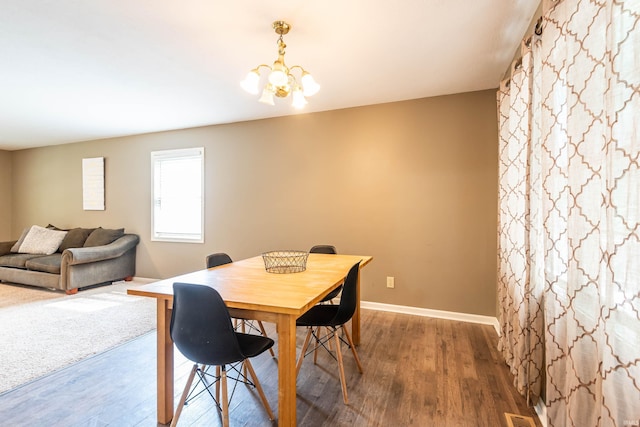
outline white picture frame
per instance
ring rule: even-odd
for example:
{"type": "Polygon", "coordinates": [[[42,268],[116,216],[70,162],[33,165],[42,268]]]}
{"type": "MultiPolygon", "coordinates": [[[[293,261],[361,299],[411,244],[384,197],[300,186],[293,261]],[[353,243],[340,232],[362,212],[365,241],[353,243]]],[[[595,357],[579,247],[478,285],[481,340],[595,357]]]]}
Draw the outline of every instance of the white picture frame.
{"type": "Polygon", "coordinates": [[[105,210],[105,197],[104,174],[104,157],[98,157],[94,158],[86,158],[82,159],[82,174],[83,196],[83,209],[91,211],[94,210],[105,210]]]}

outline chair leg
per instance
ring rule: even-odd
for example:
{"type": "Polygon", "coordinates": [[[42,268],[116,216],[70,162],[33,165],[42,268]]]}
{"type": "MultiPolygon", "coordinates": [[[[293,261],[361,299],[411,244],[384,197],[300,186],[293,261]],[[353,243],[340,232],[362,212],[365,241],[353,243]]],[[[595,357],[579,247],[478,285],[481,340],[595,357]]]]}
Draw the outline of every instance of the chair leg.
{"type": "Polygon", "coordinates": [[[228,400],[227,381],[226,366],[223,365],[221,371],[222,402],[223,427],[229,427],[229,415],[228,400]]]}
{"type": "Polygon", "coordinates": [[[319,334],[320,336],[322,329],[322,327],[318,327],[316,328],[315,337],[314,357],[313,362],[314,360],[314,364],[317,364],[317,358],[320,340],[319,334]]]}
{"type": "Polygon", "coordinates": [[[221,377],[221,370],[220,366],[216,366],[216,392],[215,390],[216,398],[216,402],[220,402],[220,381],[219,381],[221,377]]]}
{"type": "MultiPolygon", "coordinates": [[[[240,325],[241,333],[246,333],[246,320],[244,319],[240,319],[240,325]]],[[[247,371],[243,364],[242,369],[242,373],[246,379],[247,376],[247,371]]]]}
{"type": "MultiPolygon", "coordinates": [[[[265,329],[263,324],[262,321],[258,320],[257,322],[262,334],[264,337],[268,337],[268,336],[265,329]]],[[[269,351],[272,357],[275,357],[275,353],[273,349],[274,348],[269,348],[269,351]]]]}
{"type": "Polygon", "coordinates": [[[185,387],[178,405],[170,426],[175,427],[177,424],[178,420],[183,408],[190,389],[195,375],[198,368],[197,364],[194,364],[189,376],[185,387]]]}
{"type": "Polygon", "coordinates": [[[303,344],[301,353],[297,362],[296,369],[296,376],[297,376],[301,367],[301,365],[304,359],[306,350],[307,350],[311,338],[312,332],[312,331],[311,327],[308,327],[308,331],[303,344]]]}
{"type": "Polygon", "coordinates": [[[271,421],[274,421],[275,417],[267,400],[260,383],[249,359],[245,359],[242,364],[245,364],[248,371],[253,380],[259,395],[271,421]]]}
{"type": "Polygon", "coordinates": [[[344,333],[346,337],[353,354],[355,360],[358,367],[360,373],[363,373],[363,368],[360,360],[357,353],[353,342],[347,328],[343,325],[342,324],[341,328],[344,333]]]}
{"type": "Polygon", "coordinates": [[[339,368],[339,372],[343,397],[344,404],[348,404],[348,400],[344,368],[341,351],[340,340],[338,333],[334,332],[335,341],[336,347],[336,357],[338,362],[339,368]]]}

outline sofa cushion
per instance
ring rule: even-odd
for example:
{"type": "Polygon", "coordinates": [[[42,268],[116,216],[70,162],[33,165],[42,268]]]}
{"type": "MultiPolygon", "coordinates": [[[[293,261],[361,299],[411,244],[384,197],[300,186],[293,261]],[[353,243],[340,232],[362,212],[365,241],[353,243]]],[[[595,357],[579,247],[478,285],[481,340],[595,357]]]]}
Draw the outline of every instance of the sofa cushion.
{"type": "Polygon", "coordinates": [[[60,253],[69,248],[78,248],[83,247],[85,242],[88,237],[95,229],[81,228],[74,228],[69,230],[63,240],[58,249],[60,253]]]}
{"type": "Polygon", "coordinates": [[[30,229],[30,227],[26,227],[22,232],[20,237],[19,238],[11,248],[11,252],[16,253],[18,253],[21,245],[30,229]]]}
{"type": "Polygon", "coordinates": [[[40,256],[27,260],[24,266],[29,270],[37,271],[55,274],[60,274],[61,261],[62,255],[61,253],[55,253],[55,254],[44,256],[40,256]]]}
{"type": "Polygon", "coordinates": [[[9,267],[25,269],[26,262],[30,260],[35,258],[42,257],[42,255],[32,254],[8,254],[6,255],[0,256],[0,267],[9,267]]]}
{"type": "Polygon", "coordinates": [[[84,247],[90,247],[106,245],[111,243],[124,235],[124,228],[116,229],[106,229],[99,227],[92,232],[87,238],[84,244],[84,247]]]}
{"type": "Polygon", "coordinates": [[[49,255],[57,251],[67,233],[66,231],[62,231],[54,230],[39,226],[33,225],[28,232],[19,248],[18,252],[23,253],[49,255]]]}

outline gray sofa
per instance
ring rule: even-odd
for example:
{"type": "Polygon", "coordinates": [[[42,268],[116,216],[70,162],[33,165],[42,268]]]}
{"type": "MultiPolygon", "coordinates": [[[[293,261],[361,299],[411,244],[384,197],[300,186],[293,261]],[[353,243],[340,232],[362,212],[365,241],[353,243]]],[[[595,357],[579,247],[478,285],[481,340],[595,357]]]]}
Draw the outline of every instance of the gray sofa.
{"type": "MultiPolygon", "coordinates": [[[[63,290],[70,294],[77,292],[78,288],[109,282],[121,280],[131,280],[135,274],[136,247],[139,242],[139,236],[134,234],[124,234],[123,229],[113,230],[81,229],[85,231],[90,230],[108,231],[122,231],[116,234],[110,233],[115,240],[103,245],[100,240],[93,239],[94,245],[83,247],[85,240],[70,239],[67,245],[63,242],[57,252],[50,254],[42,254],[20,253],[15,249],[17,241],[9,242],[0,242],[0,281],[63,290]]],[[[84,238],[89,242],[90,231],[84,238]]],[[[75,232],[80,229],[73,229],[68,232],[75,232]]]]}

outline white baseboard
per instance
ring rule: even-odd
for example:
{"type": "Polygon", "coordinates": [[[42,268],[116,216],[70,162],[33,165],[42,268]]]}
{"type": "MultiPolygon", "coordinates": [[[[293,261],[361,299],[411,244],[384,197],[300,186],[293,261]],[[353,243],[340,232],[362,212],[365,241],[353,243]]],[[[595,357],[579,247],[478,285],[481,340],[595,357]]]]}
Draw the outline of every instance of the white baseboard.
{"type": "Polygon", "coordinates": [[[396,305],[365,301],[361,301],[361,308],[374,310],[408,314],[420,316],[437,318],[474,323],[490,325],[494,327],[498,335],[500,335],[500,329],[498,320],[494,317],[455,312],[437,310],[414,307],[396,305]]]}
{"type": "Polygon", "coordinates": [[[547,421],[547,408],[542,398],[539,398],[538,402],[537,403],[534,408],[537,415],[543,427],[547,427],[548,426],[547,421]]]}

